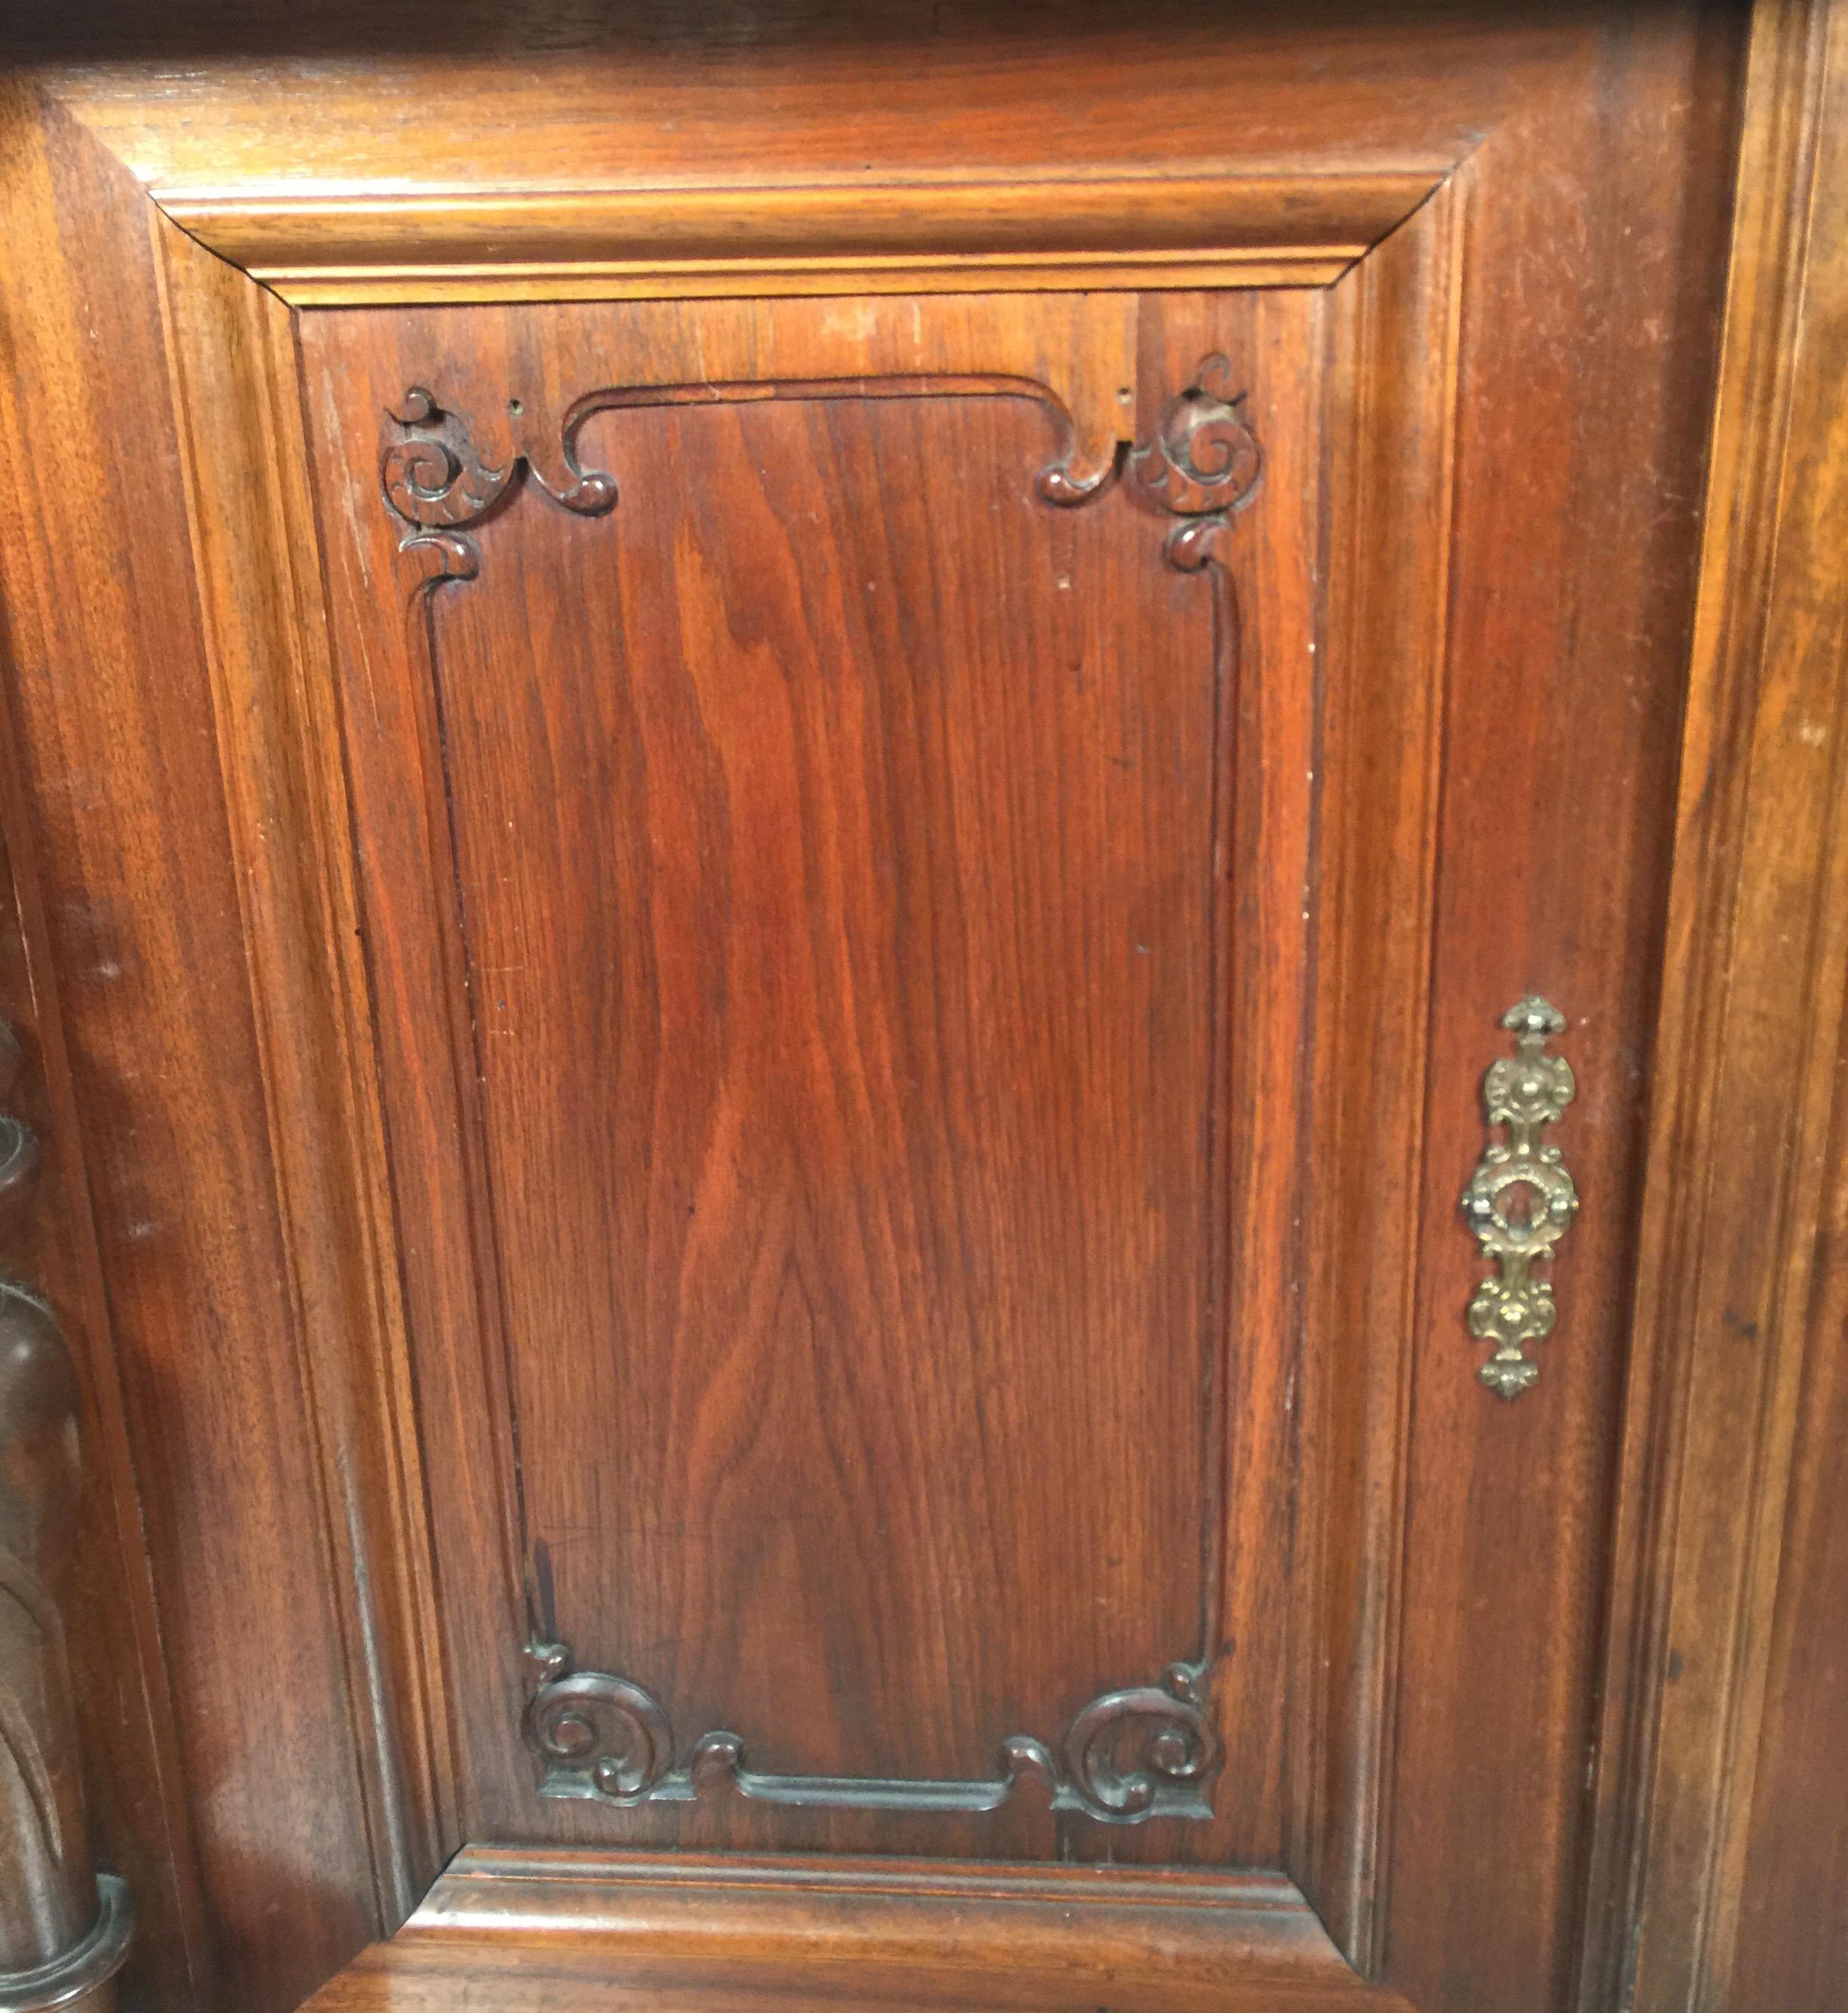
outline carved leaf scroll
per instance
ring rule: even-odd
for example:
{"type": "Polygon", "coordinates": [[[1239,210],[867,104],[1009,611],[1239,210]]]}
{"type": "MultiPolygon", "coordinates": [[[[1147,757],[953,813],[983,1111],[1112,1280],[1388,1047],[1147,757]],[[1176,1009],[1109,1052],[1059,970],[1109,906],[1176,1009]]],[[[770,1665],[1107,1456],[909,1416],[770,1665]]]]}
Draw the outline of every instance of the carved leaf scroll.
{"type": "Polygon", "coordinates": [[[1208,562],[1232,516],[1248,505],[1257,491],[1263,470],[1263,453],[1246,413],[1246,394],[1231,391],[1232,369],[1225,356],[1215,354],[1202,359],[1192,383],[1167,403],[1153,439],[1130,456],[1131,479],[1145,502],[1183,520],[1171,529],[1167,545],[1170,562],[1183,570],[1196,570],[1208,562]]]}
{"type": "Polygon", "coordinates": [[[546,441],[521,399],[509,400],[509,446],[496,462],[486,460],[468,420],[421,384],[407,388],[399,410],[386,414],[398,437],[388,440],[381,459],[381,484],[387,504],[406,526],[400,551],[434,550],[441,562],[430,585],[477,577],[480,549],[467,527],[482,523],[514,494],[524,471],[552,501],[577,514],[595,517],[610,510],[618,499],[616,480],[606,472],[584,469],[579,459],[579,437],[586,422],[601,412],[641,408],[760,402],[767,399],[806,400],[967,396],[1026,396],[1049,409],[1060,431],[1060,450],[1036,476],[1037,492],[1049,503],[1070,507],[1103,492],[1117,472],[1114,459],[1081,463],[1071,413],[1048,387],[1024,377],[944,375],[604,388],[587,392],[572,402],[559,425],[556,442],[546,441]]]}
{"type": "Polygon", "coordinates": [[[538,1764],[541,1794],[630,1807],[652,1800],[688,1803],[727,1783],[748,1799],[786,1806],[989,1812],[1000,1807],[1022,1783],[1036,1780],[1049,1791],[1053,1809],[1081,1811],[1105,1822],[1136,1823],[1153,1816],[1210,1817],[1206,1790],[1222,1757],[1220,1744],[1205,1715],[1199,1668],[1174,1664],[1158,1685],[1115,1690],[1088,1704],[1074,1718],[1057,1755],[1037,1737],[1015,1735],[1001,1744],[994,1776],[958,1781],[767,1774],[749,1767],[743,1740],[728,1731],[706,1733],[681,1759],[663,1705],[634,1680],[607,1673],[576,1671],[568,1647],[535,1641],[527,1652],[535,1686],[524,1717],[524,1736],[538,1764]]]}
{"type": "Polygon", "coordinates": [[[400,550],[434,549],[443,562],[437,580],[473,578],[479,571],[479,549],[463,527],[481,522],[509,495],[522,470],[530,470],[544,491],[564,508],[583,515],[599,515],[613,508],[618,495],[614,480],[605,472],[584,470],[577,462],[574,428],[567,423],[554,456],[542,452],[525,425],[525,407],[518,399],[509,402],[513,445],[503,460],[490,466],[477,447],[468,423],[460,414],[440,406],[428,388],[414,384],[405,392],[402,410],[388,416],[402,434],[385,447],[381,477],[388,504],[409,527],[400,542],[400,550]]]}

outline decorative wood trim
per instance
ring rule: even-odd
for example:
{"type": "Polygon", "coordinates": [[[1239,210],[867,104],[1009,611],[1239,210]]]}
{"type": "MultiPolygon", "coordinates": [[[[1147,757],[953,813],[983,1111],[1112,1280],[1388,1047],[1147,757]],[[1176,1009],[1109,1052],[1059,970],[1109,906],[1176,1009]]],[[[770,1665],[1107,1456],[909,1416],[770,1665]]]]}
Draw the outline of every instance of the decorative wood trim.
{"type": "Polygon", "coordinates": [[[810,2005],[847,1987],[964,2004],[1159,2006],[1180,2013],[1210,2007],[1224,2013],[1413,2013],[1406,2000],[1355,1978],[1295,1886],[1281,1875],[1092,1866],[686,1853],[596,1857],[583,1851],[470,1849],[458,1855],[397,1939],[370,1952],[304,2013],[385,2004],[381,1987],[492,1978],[494,2003],[527,2009],[516,1979],[544,1969],[538,2004],[613,2008],[629,2002],[599,1993],[639,1977],[657,1986],[695,1977],[713,1992],[727,1962],[749,1961],[753,1991],[795,1990],[810,2005]]]}
{"type": "Polygon", "coordinates": [[[274,188],[154,191],[165,213],[202,243],[297,306],[503,300],[1327,284],[1430,196],[1436,180],[1428,170],[1349,173],[1126,175],[995,181],[943,177],[870,184],[495,191],[472,188],[379,195],[278,193],[274,188]]]}
{"type": "Polygon", "coordinates": [[[385,445],[381,461],[385,502],[409,528],[400,542],[400,552],[432,549],[440,556],[440,568],[424,585],[477,577],[479,549],[466,528],[485,519],[509,496],[517,477],[524,470],[555,503],[579,515],[599,516],[615,506],[619,491],[613,476],[581,466],[577,439],[584,424],[601,412],[659,406],[849,398],[892,399],[959,396],[1028,396],[1048,406],[1063,431],[1061,448],[1036,478],[1040,495],[1050,503],[1074,505],[1099,492],[1117,474],[1118,456],[1080,444],[1071,411],[1048,386],[1023,377],[936,375],[642,386],[593,390],[574,400],[563,417],[556,449],[532,439],[523,399],[507,402],[513,425],[512,451],[505,460],[489,467],[474,444],[466,417],[442,408],[425,386],[407,388],[399,410],[388,414],[403,437],[385,445]]]}
{"type": "Polygon", "coordinates": [[[1840,0],[1761,0],[1754,21],[1684,756],[1619,1517],[1614,1632],[1603,1718],[1581,2006],[1661,2013],[1743,2004],[1753,1993],[1735,1975],[1738,1917],[1806,1350],[1848,974],[1848,399],[1839,363],[1848,306],[1848,7],[1840,0]]]}
{"type": "Polygon", "coordinates": [[[954,1781],[768,1775],[749,1768],[740,1737],[724,1730],[703,1734],[677,1766],[675,1737],[662,1704],[634,1681],[601,1672],[577,1671],[567,1646],[534,1641],[527,1651],[537,1686],[525,1714],[524,1735],[538,1763],[541,1794],[627,1807],[651,1800],[689,1803],[728,1782],[744,1797],[777,1805],[986,1813],[999,1809],[1022,1783],[1036,1781],[1049,1792],[1053,1810],[1078,1811],[1106,1823],[1138,1823],[1156,1816],[1211,1818],[1206,1789],[1221,1760],[1220,1744],[1203,1710],[1204,1670],[1191,1664],[1171,1664],[1159,1684],[1110,1692],[1091,1702],[1074,1718],[1057,1756],[1038,1737],[1014,1735],[1002,1743],[995,1777],[954,1781]]]}
{"type": "Polygon", "coordinates": [[[1412,1339],[1422,1252],[1416,1239],[1375,1248],[1363,1266],[1345,1261],[1354,1224],[1367,1221],[1384,1182],[1408,1198],[1424,1192],[1437,854],[1449,653],[1454,461],[1467,198],[1455,181],[1331,293],[1328,456],[1333,536],[1318,766],[1324,775],[1323,967],[1310,1124],[1331,1174],[1317,1185],[1310,1244],[1303,1472],[1326,1479],[1305,1495],[1306,1564],[1298,1667],[1310,1673],[1297,1744],[1289,1863],[1349,1961],[1368,1975],[1380,1965],[1385,1924],[1405,1525],[1412,1339]]]}
{"type": "Polygon", "coordinates": [[[302,1351],[301,1373],[320,1469],[329,1579],[338,1597],[379,1918],[388,1927],[403,1920],[456,1843],[443,1678],[402,1314],[354,874],[291,314],[280,303],[149,211],[207,659],[282,1217],[302,1351]]]}

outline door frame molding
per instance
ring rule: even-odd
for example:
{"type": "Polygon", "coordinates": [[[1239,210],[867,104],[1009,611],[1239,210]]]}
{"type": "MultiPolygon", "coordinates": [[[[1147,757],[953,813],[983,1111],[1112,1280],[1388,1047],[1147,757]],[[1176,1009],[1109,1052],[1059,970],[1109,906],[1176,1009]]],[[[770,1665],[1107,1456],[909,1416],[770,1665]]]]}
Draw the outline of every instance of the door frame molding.
{"type": "Polygon", "coordinates": [[[1600,1766],[1582,2008],[1664,2013],[1739,2004],[1732,1971],[1807,1360],[1840,1341],[1814,1319],[1826,1265],[1817,1231],[1831,1203],[1831,1135],[1842,1121],[1848,913],[1848,411],[1838,370],[1848,289],[1848,6],[1841,0],[1760,0],[1754,11],[1682,761],[1641,1242],[1600,1766]]]}

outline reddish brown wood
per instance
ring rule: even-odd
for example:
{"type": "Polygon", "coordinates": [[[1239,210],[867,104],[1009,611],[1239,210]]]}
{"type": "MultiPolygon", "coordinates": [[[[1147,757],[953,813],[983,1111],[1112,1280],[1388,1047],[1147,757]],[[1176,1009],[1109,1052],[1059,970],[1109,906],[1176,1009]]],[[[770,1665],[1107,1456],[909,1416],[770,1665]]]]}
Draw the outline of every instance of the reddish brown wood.
{"type": "Polygon", "coordinates": [[[1423,1194],[1438,825],[1456,508],[1454,474],[1466,198],[1449,186],[1337,291],[1330,305],[1328,604],[1321,749],[1324,846],[1317,983],[1333,1010],[1321,1014],[1308,1137],[1318,1142],[1328,1172],[1316,1183],[1309,1234],[1303,1463],[1329,1482],[1303,1503],[1305,1685],[1292,1756],[1292,1864],[1343,1947],[1369,1968],[1378,1960],[1404,1562],[1410,1351],[1421,1255],[1415,1238],[1387,1241],[1354,1262],[1353,1225],[1371,1219],[1382,1193],[1423,1194]]]}
{"type": "Polygon", "coordinates": [[[1386,1973],[1420,2004],[1548,2005],[1567,1986],[1585,1840],[1583,1783],[1594,1733],[1650,1054],[1669,858],[1676,738],[1684,688],[1733,112],[1728,95],[1696,84],[1719,54],[1687,24],[1646,11],[1604,43],[1580,88],[1545,94],[1496,130],[1460,172],[1457,194],[1471,205],[1463,292],[1443,776],[1439,821],[1417,1319],[1413,1331],[1405,1563],[1387,1888],[1386,1973]],[[1535,1393],[1509,1407],[1485,1393],[1463,1316],[1481,1272],[1457,1197],[1483,1145],[1477,1085],[1502,1045],[1501,1012],[1531,990],[1564,1008],[1580,1096],[1560,1134],[1586,1203],[1557,1271],[1560,1318],[1535,1393]]]}
{"type": "Polygon", "coordinates": [[[1841,1596],[1842,1042],[1848,959],[1843,553],[1848,503],[1840,473],[1848,422],[1835,354],[1848,298],[1848,12],[1827,3],[1767,5],[1755,23],[1680,798],[1662,1050],[1635,1318],[1639,1359],[1628,1428],[1632,1469],[1646,1478],[1621,1507],[1618,1561],[1638,1596],[1612,1672],[1592,1892],[1600,1927],[1587,2003],[1617,1991],[1647,2013],[1760,2003],[1824,2009],[1840,1998],[1838,1892],[1848,1790],[1839,1739],[1845,1615],[1841,1596]]]}
{"type": "MultiPolygon", "coordinates": [[[[79,1535],[83,1471],[78,1374],[52,1309],[38,1293],[15,1277],[0,1275],[0,1999],[15,2004],[67,2004],[87,2013],[113,2013],[116,1984],[133,1929],[133,1898],[120,1879],[95,1871],[84,1797],[76,1704],[64,1617],[79,1535]]],[[[38,1136],[9,1110],[0,1113],[0,1216],[9,1225],[32,1201],[42,1162],[38,1136]]],[[[0,1021],[0,1100],[11,1102],[23,1053],[12,1028],[0,1021]]]]}
{"type": "Polygon", "coordinates": [[[395,1235],[376,1105],[370,1007],[356,925],[349,816],[341,782],[291,318],[281,305],[156,216],[152,220],[220,768],[255,1013],[254,1028],[309,1400],[323,1486],[344,1527],[331,1568],[379,1920],[395,1925],[414,1905],[454,1844],[438,1664],[426,1651],[434,1629],[422,1479],[397,1301],[395,1235]]]}
{"type": "MultiPolygon", "coordinates": [[[[368,536],[334,559],[345,680],[400,1165],[439,1166],[451,1126],[479,1127],[475,1226],[437,1286],[500,1266],[529,1558],[503,1564],[452,1482],[487,1480],[508,1443],[436,1457],[454,1667],[470,1639],[469,1829],[596,1837],[597,1812],[534,1804],[518,1722],[528,1628],[648,1686],[683,1732],[741,1731],[756,1767],[788,1773],[981,1779],[1010,1734],[1056,1740],[1088,1699],[1198,1655],[1219,1634],[1217,1354],[1224,1189],[1203,1128],[1211,1080],[1218,913],[1210,866],[1217,774],[1239,731],[1238,775],[1306,778],[1303,689],[1217,687],[1214,588],[1163,563],[1164,525],[1124,490],[1063,510],[1034,491],[1061,431],[1033,398],[813,395],[609,413],[584,433],[584,463],[619,471],[614,510],[577,519],[526,495],[469,532],[482,570],[431,601],[437,670],[366,615],[381,578],[414,585],[372,474],[383,405],[429,381],[445,406],[491,417],[517,395],[530,439],[602,381],[675,384],[696,361],[722,384],[725,343],[806,345],[812,382],[842,334],[821,309],[531,310],[310,324],[311,411],[339,413],[323,463],[364,471],[328,508],[368,536]],[[481,1002],[459,1064],[410,985],[413,950],[450,999],[481,1002]],[[487,1105],[406,1136],[440,1085],[480,1074],[487,1105]],[[524,654],[540,577],[574,613],[524,654]],[[414,865],[430,844],[462,863],[454,926],[430,902],[452,869],[414,865]],[[478,1616],[501,1614],[499,1681],[482,1687],[478,1616]],[[895,514],[874,524],[842,502],[879,484],[895,514]],[[814,931],[813,954],[780,981],[777,946],[814,931]]],[[[1046,1820],[1010,1811],[994,1825],[656,1807],[622,1834],[1050,1851],[1046,1820]]],[[[1313,467],[1296,445],[1310,406],[1271,362],[1241,377],[1266,407],[1267,559],[1299,579],[1313,467]]],[[[1238,1857],[1274,1856],[1277,1732],[1221,1704],[1240,1751],[1224,1822],[1238,1857]]],[[[413,1339],[436,1416],[491,1425],[502,1394],[413,1297],[413,1339]]],[[[923,339],[930,362],[963,324],[902,310],[856,317],[856,372],[923,339]]],[[[1299,936],[1301,869],[1257,802],[1232,802],[1299,936]]],[[[1286,1069],[1300,986],[1262,990],[1228,961],[1217,984],[1249,989],[1253,1076],[1268,1016],[1286,1069]]],[[[1063,381],[1091,311],[1022,309],[1063,381]]],[[[1171,390],[1236,320],[1176,323],[1171,390]]],[[[1281,579],[1247,647],[1285,642],[1292,592],[1281,579]]],[[[1275,1587],[1256,1574],[1232,1596],[1241,1616],[1278,1613],[1275,1587]]],[[[1257,1332],[1266,1278],[1257,1263],[1237,1273],[1257,1332]]],[[[1284,1095],[1237,1101],[1288,1132],[1284,1095]]],[[[1239,1416],[1275,1416],[1255,1389],[1239,1416]]]]}
{"type": "Polygon", "coordinates": [[[1833,1123],[1823,1192],[1813,1298],[1804,1311],[1805,1346],[1778,1580],[1768,1648],[1764,1708],[1746,1832],[1731,1975],[1773,2004],[1802,2009],[1827,2009],[1848,1973],[1848,1921],[1817,1899],[1848,1890],[1848,1621],[1842,1596],[1848,1574],[1848,1107],[1843,1057],[1837,1046],[1833,1123]]]}
{"type": "MultiPolygon", "coordinates": [[[[1154,1897],[1188,1861],[1282,1865],[1328,1930],[1306,2003],[1360,2004],[1374,1975],[1424,2013],[1553,2008],[1576,1963],[1650,1054],[1737,61],[1728,9],[1600,7],[1488,19],[1479,7],[1364,25],[1337,8],[1224,22],[1018,25],[891,9],[852,32],[770,12],[737,39],[631,14],[621,38],[531,13],[463,62],[391,49],[343,9],[303,9],[267,31],[273,61],[79,63],[23,109],[13,196],[38,256],[10,273],[1,434],[16,467],[58,467],[10,506],[0,585],[20,667],[16,823],[44,874],[73,1082],[173,1679],[177,1778],[201,1824],[200,1889],[222,1947],[227,2005],[280,2008],[402,1911],[452,1847],[486,1836],[997,1861],[957,1989],[1066,2003],[1009,1929],[1053,1858],[1133,1861],[1123,1921],[1074,1933],[1114,2004],[1160,1993],[1165,1923],[1154,1897]],[[999,1781],[998,1748],[1028,1734],[1055,1750],[1090,1700],[1150,1686],[1175,1659],[1213,1664],[1211,1821],[1163,1815],[1138,1829],[1047,1811],[1042,1785],[987,1814],[699,1800],[617,1809],[542,1799],[521,1737],[529,1636],[568,1640],[581,1664],[643,1679],[672,1714],[681,1763],[700,1733],[729,1727],[756,1771],[999,1781]],[[1463,1318],[1478,1261],[1456,1192],[1482,1149],[1476,1086],[1501,1012],[1537,987],[1571,1012],[1580,1094],[1564,1141],[1585,1196],[1540,1382],[1516,1407],[1485,1394],[1463,1318]],[[853,256],[843,299],[327,311],[294,317],[149,209],[140,173],[173,213],[264,271],[424,248],[499,257],[512,216],[518,294],[583,290],[549,263],[622,227],[721,263],[742,239],[782,258],[853,256]],[[1356,202],[1435,192],[1329,291],[1124,291],[1128,248],[1179,212],[1280,247],[1312,195],[1324,248],[1356,202]],[[1120,455],[1214,352],[1247,393],[1262,485],[1228,525],[1163,557],[1171,502],[1120,455]],[[864,237],[911,254],[939,232],[951,288],[1050,284],[1017,264],[1023,218],[1114,284],[1099,291],[860,299],[855,189],[878,176],[864,237]],[[473,430],[477,502],[388,506],[381,460],[460,415],[473,430]],[[622,489],[563,510],[566,420],[586,392],[642,388],[584,422],[622,489]],[[1072,507],[1035,492],[1067,456],[1072,507]]],[[[329,2004],[621,1999],[634,1945],[561,1933],[486,1953],[454,1922],[375,1954],[329,2004]]],[[[735,1926],[706,1900],[647,1933],[698,1947],[656,1977],[662,2004],[735,1986],[694,1973],[735,1926]]],[[[1196,1985],[1205,2004],[1262,2003],[1303,1904],[1196,1985]]],[[[752,1952],[759,1983],[799,1995],[800,1909],[752,1952]]],[[[913,1965],[894,1916],[878,1975],[893,1992],[950,1990],[913,1965]]],[[[98,52],[94,23],[41,48],[98,52]]]]}
{"type": "Polygon", "coordinates": [[[889,2010],[924,2003],[1081,2011],[1105,1998],[1128,2013],[1410,2013],[1403,1998],[1356,1981],[1295,1888],[1278,1875],[1139,1872],[1063,1865],[1006,1872],[978,1862],[673,1854],[612,1860],[583,1854],[476,1850],[459,1856],[399,1936],[365,1958],[312,2003],[316,2013],[443,2005],[465,1990],[523,2010],[561,1995],[598,2013],[641,2003],[731,2009],[768,1993],[770,2004],[849,2003],[889,2010]]]}
{"type": "Polygon", "coordinates": [[[13,852],[39,878],[25,944],[57,1121],[66,1265],[46,1282],[80,1314],[100,1477],[131,1575],[127,1598],[98,1553],[86,1576],[101,1605],[79,1622],[77,1679],[110,1774],[98,1800],[148,1904],[157,1989],[173,2003],[223,1988],[240,2007],[289,2006],[381,1925],[358,1784],[352,1715],[329,1570],[331,1539],[316,1477],[252,1027],[250,976],[230,854],[146,201],[128,172],[60,113],[9,83],[0,133],[6,209],[18,245],[1,272],[0,437],[15,465],[43,474],[6,494],[0,565],[19,782],[6,806],[13,852]],[[136,1604],[132,1575],[151,1570],[159,1615],[136,1604]]]}

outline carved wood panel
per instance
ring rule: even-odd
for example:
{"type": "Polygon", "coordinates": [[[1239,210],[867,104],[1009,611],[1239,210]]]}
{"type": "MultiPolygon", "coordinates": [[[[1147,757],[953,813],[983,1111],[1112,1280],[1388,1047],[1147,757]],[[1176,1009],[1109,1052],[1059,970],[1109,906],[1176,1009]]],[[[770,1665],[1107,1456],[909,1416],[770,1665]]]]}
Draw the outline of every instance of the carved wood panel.
{"type": "Polygon", "coordinates": [[[438,1553],[468,1524],[488,1569],[450,1614],[453,1654],[499,1614],[499,1682],[461,1700],[482,1825],[502,1836],[742,1836],[810,1843],[841,1810],[870,1841],[920,1850],[1103,1849],[1101,1822],[1168,1818],[1202,1827],[1201,1856],[1275,1853],[1279,1694],[1261,1678],[1266,1631],[1238,1629],[1245,1668],[1227,1660],[1227,1414],[1285,1377],[1288,1334],[1260,1328],[1231,1356],[1231,1188],[1254,1185],[1229,1072],[1249,1085],[1266,1024],[1295,1047],[1300,994],[1269,994],[1235,1061],[1229,1002],[1256,998],[1260,946],[1234,924],[1300,847],[1307,783],[1267,817],[1239,789],[1308,733],[1307,684],[1251,707],[1235,575],[1276,492],[1271,554],[1300,566],[1309,317],[1283,370],[1260,359],[1249,307],[1218,316],[1238,354],[1195,353],[1164,378],[1110,353],[1135,303],[1071,307],[581,309],[309,320],[309,352],[330,466],[380,472],[341,498],[359,531],[343,692],[364,827],[388,815],[405,839],[367,846],[375,961],[387,1005],[409,981],[410,928],[448,1021],[409,1008],[387,1064],[402,1203],[415,1220],[450,1180],[481,1351],[463,1360],[434,1307],[413,1337],[425,1380],[490,1366],[449,1403],[481,1422],[434,1467],[438,1553]],[[806,355],[802,377],[734,377],[713,359],[740,338],[806,355]],[[867,369],[874,361],[1008,360],[1028,338],[1046,374],[867,369]],[[388,579],[405,627],[388,656],[364,595],[388,579]],[[494,1494],[451,1500],[442,1478],[485,1460],[494,1494]],[[444,1084],[441,1130],[401,1095],[444,1084]]]}
{"type": "Polygon", "coordinates": [[[1421,2008],[1560,2004],[1589,1827],[1617,1425],[1716,265],[1729,27],[1696,7],[57,84],[55,170],[7,156],[37,250],[0,279],[27,341],[0,407],[16,466],[66,467],[0,542],[30,826],[45,868],[169,1672],[186,1933],[240,2008],[291,2004],[468,1840],[527,1839],[532,1882],[582,1893],[588,1847],[763,1878],[785,1950],[806,1947],[843,1854],[931,1857],[932,1913],[979,1897],[979,1963],[1006,1971],[1035,1895],[1038,1960],[1122,1961],[1110,1990],[1165,1993],[1148,1969],[1170,1900],[1188,1933],[1168,1949],[1209,2000],[1344,2003],[1385,1978],[1421,2008]],[[1508,1001],[1543,990],[1571,1010],[1572,1172],[1584,1196],[1539,1383],[1496,1407],[1464,1323],[1479,1276],[1456,1188],[1482,1147],[1474,1094],[1508,1001]],[[1204,402],[1242,397],[1262,478],[1224,527],[1204,402]],[[1019,1861],[1110,1859],[1083,1927],[1019,1861]],[[341,309],[338,302],[594,296],[600,305],[341,309]]]}

